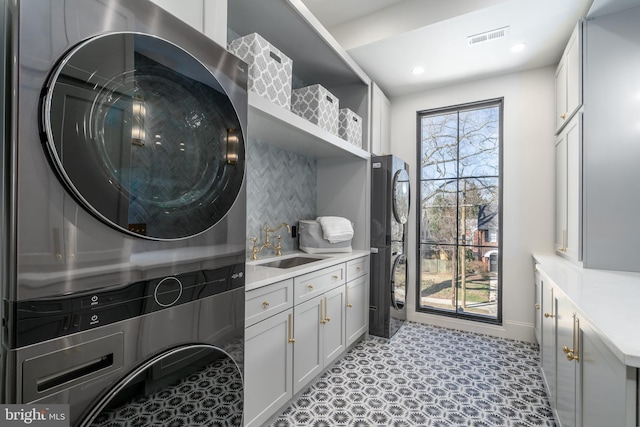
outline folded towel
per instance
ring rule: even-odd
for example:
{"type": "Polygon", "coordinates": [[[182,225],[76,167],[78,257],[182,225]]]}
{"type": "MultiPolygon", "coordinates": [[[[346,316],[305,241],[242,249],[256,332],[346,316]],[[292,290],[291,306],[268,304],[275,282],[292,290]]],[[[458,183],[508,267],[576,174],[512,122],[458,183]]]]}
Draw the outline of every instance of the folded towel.
{"type": "Polygon", "coordinates": [[[317,220],[321,225],[323,232],[323,237],[331,243],[336,243],[346,241],[352,239],[354,234],[352,223],[347,219],[342,217],[328,216],[323,217],[318,217],[317,220]]]}

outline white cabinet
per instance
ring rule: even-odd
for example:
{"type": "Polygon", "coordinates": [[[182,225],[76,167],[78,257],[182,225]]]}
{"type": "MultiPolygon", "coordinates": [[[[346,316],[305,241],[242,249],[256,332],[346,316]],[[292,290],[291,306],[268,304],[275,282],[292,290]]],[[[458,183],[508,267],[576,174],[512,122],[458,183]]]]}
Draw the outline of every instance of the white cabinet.
{"type": "Polygon", "coordinates": [[[556,70],[555,80],[556,88],[556,133],[560,130],[571,118],[582,104],[582,41],[582,24],[580,21],[575,28],[563,53],[562,57],[556,70]]]}
{"type": "Polygon", "coordinates": [[[549,401],[552,407],[555,408],[556,396],[556,320],[555,314],[557,310],[556,305],[556,299],[554,296],[554,289],[548,279],[543,274],[542,279],[542,308],[543,312],[542,325],[542,336],[541,359],[543,378],[549,394],[549,401]]]}
{"type": "Polygon", "coordinates": [[[581,398],[579,404],[578,425],[585,427],[616,426],[636,426],[636,381],[637,370],[626,366],[616,357],[589,324],[583,321],[576,324],[576,328],[580,331],[579,342],[579,359],[576,366],[579,370],[581,398]]]}
{"type": "Polygon", "coordinates": [[[375,83],[371,83],[371,143],[370,152],[375,155],[384,155],[390,153],[390,109],[391,105],[389,100],[379,87],[375,83]]]}
{"type": "Polygon", "coordinates": [[[296,341],[294,348],[294,367],[293,371],[294,385],[294,394],[300,391],[327,366],[341,354],[346,349],[345,326],[345,288],[342,284],[320,296],[300,304],[294,307],[294,337],[296,341]]]}
{"type": "Polygon", "coordinates": [[[556,196],[555,245],[556,251],[560,254],[579,262],[582,258],[582,226],[581,215],[582,198],[581,200],[582,182],[581,154],[582,150],[582,114],[579,113],[565,126],[556,138],[556,196]]]}
{"type": "MultiPolygon", "coordinates": [[[[601,334],[586,318],[566,293],[544,272],[540,266],[536,266],[542,288],[542,306],[544,313],[542,320],[542,341],[541,350],[542,370],[551,406],[558,424],[563,427],[636,426],[638,370],[625,365],[612,351],[607,341],[601,334]]],[[[553,274],[568,280],[569,272],[555,269],[553,274]]]]}
{"type": "Polygon", "coordinates": [[[541,346],[543,345],[542,338],[542,285],[540,273],[536,268],[534,271],[535,286],[534,289],[535,294],[534,299],[535,302],[534,305],[535,310],[534,315],[534,332],[535,338],[537,343],[541,346]]]}
{"type": "Polygon", "coordinates": [[[293,361],[292,324],[293,309],[288,309],[245,329],[245,401],[244,412],[245,426],[260,426],[276,411],[293,397],[293,384],[292,379],[293,361]]]}
{"type": "Polygon", "coordinates": [[[248,291],[245,298],[245,426],[260,426],[291,400],[295,394],[302,390],[328,366],[344,353],[347,347],[366,333],[368,324],[366,317],[368,310],[367,294],[368,286],[368,255],[296,276],[248,291]]]}
{"type": "Polygon", "coordinates": [[[172,0],[150,0],[199,31],[203,33],[221,45],[226,47],[227,43],[226,37],[227,21],[227,0],[190,0],[179,2],[172,0]]]}
{"type": "Polygon", "coordinates": [[[346,330],[347,346],[349,346],[362,336],[367,330],[368,324],[369,300],[368,296],[369,286],[369,257],[364,257],[359,259],[347,262],[347,266],[346,303],[346,330]]]}

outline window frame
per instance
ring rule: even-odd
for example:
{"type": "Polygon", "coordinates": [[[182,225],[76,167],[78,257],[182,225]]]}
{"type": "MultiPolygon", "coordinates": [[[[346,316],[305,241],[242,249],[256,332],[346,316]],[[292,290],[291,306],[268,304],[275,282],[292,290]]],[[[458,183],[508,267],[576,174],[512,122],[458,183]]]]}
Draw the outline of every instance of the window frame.
{"type": "MultiPolygon", "coordinates": [[[[499,97],[479,101],[460,104],[444,107],[416,111],[416,190],[417,197],[415,213],[416,223],[416,244],[415,251],[416,257],[415,270],[416,274],[415,293],[415,309],[417,313],[429,314],[496,325],[503,325],[503,247],[504,243],[503,234],[503,213],[504,205],[503,200],[504,188],[504,97],[499,97]],[[475,313],[461,312],[457,310],[458,300],[456,295],[456,310],[448,310],[435,307],[425,307],[421,305],[421,298],[420,291],[422,283],[421,277],[422,259],[421,249],[422,245],[421,237],[422,211],[421,207],[422,191],[422,170],[421,166],[422,158],[422,117],[433,115],[442,115],[464,111],[486,108],[498,106],[499,129],[498,182],[498,230],[497,234],[498,240],[498,255],[497,313],[495,317],[475,313]]],[[[456,172],[456,179],[460,180],[460,176],[456,172]]],[[[459,248],[459,241],[454,247],[459,248]]]]}

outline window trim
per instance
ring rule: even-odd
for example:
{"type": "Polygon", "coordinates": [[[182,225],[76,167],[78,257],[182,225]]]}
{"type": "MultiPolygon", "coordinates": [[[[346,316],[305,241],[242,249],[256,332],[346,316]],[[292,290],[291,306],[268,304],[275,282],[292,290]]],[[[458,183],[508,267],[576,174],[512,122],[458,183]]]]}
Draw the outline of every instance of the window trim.
{"type": "Polygon", "coordinates": [[[454,105],[446,107],[422,110],[416,111],[416,191],[417,197],[415,213],[416,225],[415,231],[416,241],[415,252],[416,256],[415,269],[416,274],[415,291],[415,309],[416,313],[432,314],[452,318],[496,325],[503,325],[503,249],[504,242],[503,235],[503,226],[504,162],[504,111],[505,107],[504,96],[485,100],[454,105]],[[421,272],[421,247],[422,243],[420,238],[421,228],[421,211],[420,207],[422,175],[421,170],[422,151],[421,146],[422,131],[421,126],[421,120],[423,116],[436,114],[441,115],[486,107],[497,106],[499,107],[499,170],[498,177],[499,191],[498,195],[499,207],[499,215],[498,222],[499,226],[498,237],[498,265],[497,314],[495,318],[475,313],[471,314],[454,310],[446,310],[433,307],[422,307],[420,300],[421,272]]]}

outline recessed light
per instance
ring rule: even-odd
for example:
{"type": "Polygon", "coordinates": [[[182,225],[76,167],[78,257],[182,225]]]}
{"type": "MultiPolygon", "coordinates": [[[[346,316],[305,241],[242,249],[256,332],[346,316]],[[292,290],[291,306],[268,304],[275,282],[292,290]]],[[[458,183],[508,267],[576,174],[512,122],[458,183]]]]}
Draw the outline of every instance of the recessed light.
{"type": "Polygon", "coordinates": [[[521,52],[526,48],[526,44],[524,43],[520,43],[513,45],[511,48],[511,52],[516,53],[521,52]]]}
{"type": "Polygon", "coordinates": [[[412,69],[412,74],[417,75],[424,73],[425,69],[422,67],[419,66],[412,69]]]}

